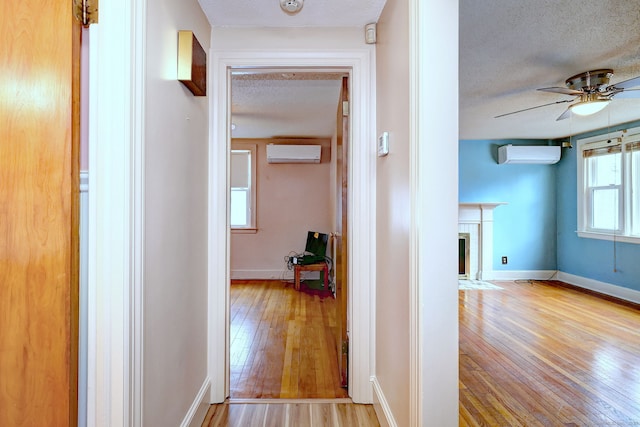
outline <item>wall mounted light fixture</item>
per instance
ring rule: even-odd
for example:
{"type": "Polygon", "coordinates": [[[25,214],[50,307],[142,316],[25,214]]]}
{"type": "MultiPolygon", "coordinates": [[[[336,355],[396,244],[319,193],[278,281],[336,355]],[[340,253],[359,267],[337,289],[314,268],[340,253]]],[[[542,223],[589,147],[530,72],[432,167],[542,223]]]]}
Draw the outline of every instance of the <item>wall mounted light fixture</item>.
{"type": "Polygon", "coordinates": [[[196,38],[192,31],[182,30],[178,32],[178,80],[184,84],[195,96],[206,96],[206,82],[207,76],[206,53],[196,38]]]}

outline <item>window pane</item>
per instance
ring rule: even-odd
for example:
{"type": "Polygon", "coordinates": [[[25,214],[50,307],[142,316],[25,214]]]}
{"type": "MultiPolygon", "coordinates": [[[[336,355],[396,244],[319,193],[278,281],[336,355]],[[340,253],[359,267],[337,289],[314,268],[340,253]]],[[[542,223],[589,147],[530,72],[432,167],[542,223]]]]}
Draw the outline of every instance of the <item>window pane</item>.
{"type": "Polygon", "coordinates": [[[231,155],[231,187],[249,187],[250,185],[251,152],[248,150],[232,150],[231,155]]]}
{"type": "Polygon", "coordinates": [[[596,189],[592,189],[592,228],[602,230],[618,230],[619,206],[619,189],[615,186],[614,188],[596,189]]]}
{"type": "Polygon", "coordinates": [[[589,175],[589,186],[594,187],[612,185],[621,185],[621,153],[618,153],[587,158],[589,175]]]}
{"type": "Polygon", "coordinates": [[[232,227],[249,227],[248,193],[248,189],[243,189],[231,188],[231,196],[230,221],[232,227]]]}

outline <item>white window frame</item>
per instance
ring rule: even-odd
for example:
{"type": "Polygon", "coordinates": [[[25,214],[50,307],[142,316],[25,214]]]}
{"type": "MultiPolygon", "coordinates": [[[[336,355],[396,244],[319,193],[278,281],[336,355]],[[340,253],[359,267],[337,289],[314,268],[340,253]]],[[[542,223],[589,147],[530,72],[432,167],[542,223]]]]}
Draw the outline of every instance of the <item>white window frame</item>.
{"type": "MultiPolygon", "coordinates": [[[[579,237],[616,241],[640,244],[640,235],[632,235],[632,220],[639,217],[634,210],[639,204],[638,200],[632,200],[633,196],[638,198],[638,189],[633,189],[631,179],[631,156],[627,150],[627,144],[640,141],[640,127],[618,131],[578,140],[576,153],[577,159],[577,222],[578,228],[577,233],[579,237]],[[622,157],[621,184],[610,187],[619,189],[619,208],[618,231],[590,229],[590,211],[593,188],[587,187],[587,172],[585,168],[586,163],[583,154],[583,150],[607,146],[609,140],[621,145],[622,157]]],[[[635,230],[640,230],[640,224],[633,224],[635,230]]]]}
{"type": "MultiPolygon", "coordinates": [[[[231,226],[231,233],[257,233],[257,199],[256,195],[257,191],[257,144],[248,143],[232,142],[231,150],[229,154],[230,156],[233,151],[250,151],[250,186],[247,190],[249,194],[248,196],[249,222],[248,226],[231,226]]],[[[230,195],[233,188],[231,186],[231,179],[229,178],[230,195]]],[[[231,210],[231,200],[229,200],[229,206],[231,210]]]]}

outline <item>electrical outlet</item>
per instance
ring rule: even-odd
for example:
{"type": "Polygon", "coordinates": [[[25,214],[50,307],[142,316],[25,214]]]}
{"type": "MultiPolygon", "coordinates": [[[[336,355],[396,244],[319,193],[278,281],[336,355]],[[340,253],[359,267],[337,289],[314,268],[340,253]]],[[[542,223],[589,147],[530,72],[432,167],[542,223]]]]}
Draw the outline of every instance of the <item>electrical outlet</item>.
{"type": "Polygon", "coordinates": [[[502,256],[502,264],[508,264],[508,260],[507,256],[502,256]]]}

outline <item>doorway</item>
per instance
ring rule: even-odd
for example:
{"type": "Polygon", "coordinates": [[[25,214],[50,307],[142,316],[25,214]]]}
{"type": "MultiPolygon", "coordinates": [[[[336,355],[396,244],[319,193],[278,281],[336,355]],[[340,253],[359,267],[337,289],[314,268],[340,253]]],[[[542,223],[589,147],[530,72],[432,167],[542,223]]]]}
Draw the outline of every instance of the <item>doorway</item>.
{"type": "Polygon", "coordinates": [[[343,271],[347,266],[342,253],[342,232],[348,204],[342,202],[342,195],[347,193],[342,167],[347,159],[348,114],[342,114],[342,92],[348,100],[348,69],[344,72],[307,69],[249,69],[231,70],[230,189],[230,290],[229,377],[231,398],[336,398],[347,397],[340,373],[341,337],[346,334],[346,303],[347,285],[343,271]],[[301,256],[314,252],[313,267],[323,266],[321,271],[303,272],[303,285],[294,284],[294,270],[301,268],[296,262],[301,256]],[[309,149],[317,149],[318,156],[306,156],[309,149]]]}
{"type": "Polygon", "coordinates": [[[319,69],[326,71],[348,70],[352,83],[351,93],[352,97],[352,144],[350,149],[349,196],[350,209],[349,219],[358,218],[357,222],[351,221],[349,253],[350,258],[349,279],[352,291],[347,310],[349,314],[348,328],[352,342],[348,352],[353,363],[349,367],[349,389],[352,399],[358,403],[372,403],[372,393],[369,381],[371,374],[372,336],[371,309],[374,305],[372,289],[374,266],[372,247],[373,213],[372,187],[376,181],[372,179],[375,162],[374,152],[365,145],[366,141],[373,141],[371,128],[374,122],[374,111],[370,108],[372,95],[370,91],[373,72],[370,49],[364,49],[344,52],[309,52],[292,57],[289,52],[214,52],[212,59],[212,74],[213,90],[228,96],[212,98],[213,124],[210,157],[210,205],[226,209],[211,209],[209,234],[210,274],[209,310],[210,340],[209,360],[211,384],[211,402],[222,402],[229,394],[229,361],[227,356],[229,345],[229,317],[231,272],[229,259],[230,247],[230,235],[227,216],[228,201],[227,194],[228,155],[231,123],[230,104],[230,91],[231,71],[240,68],[270,69],[278,68],[319,69]]]}

